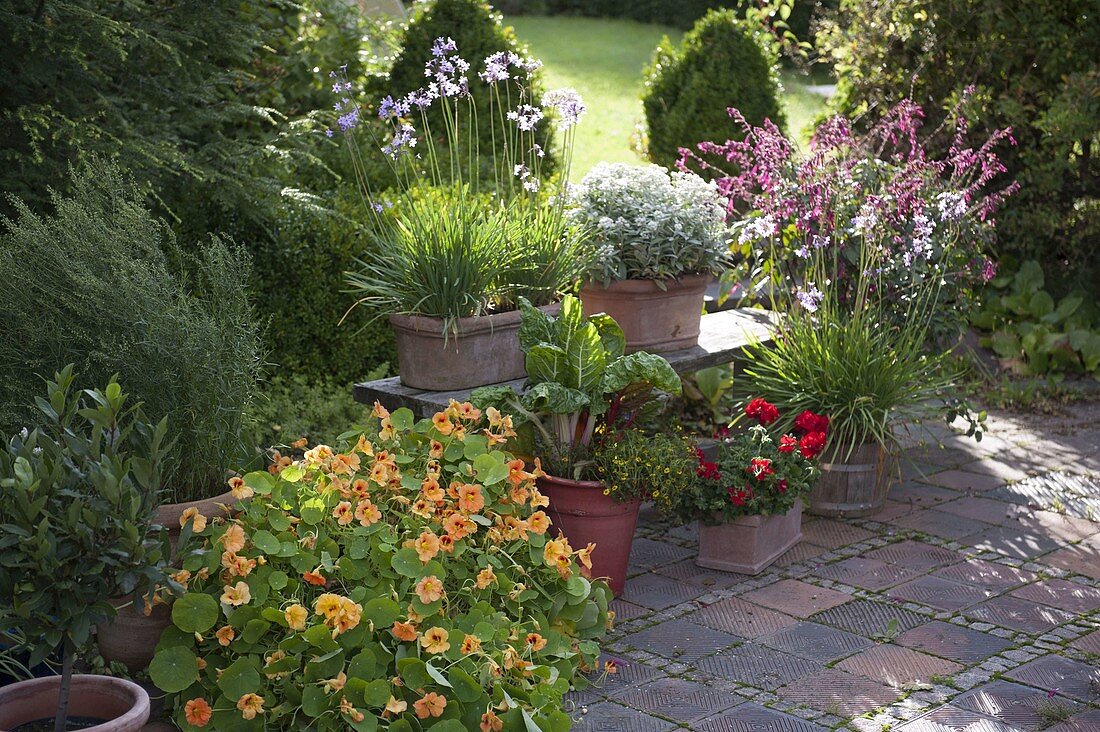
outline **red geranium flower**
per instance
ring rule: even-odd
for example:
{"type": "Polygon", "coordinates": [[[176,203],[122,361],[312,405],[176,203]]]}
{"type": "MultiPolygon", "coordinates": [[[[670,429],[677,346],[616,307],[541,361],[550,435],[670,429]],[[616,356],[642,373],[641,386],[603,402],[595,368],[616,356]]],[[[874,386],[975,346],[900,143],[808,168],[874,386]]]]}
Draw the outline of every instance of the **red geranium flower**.
{"type": "Polygon", "coordinates": [[[799,442],[799,449],[804,458],[808,459],[812,459],[818,456],[824,449],[826,440],[826,436],[824,432],[812,432],[804,435],[799,442]]]}
{"type": "Polygon", "coordinates": [[[779,453],[792,453],[798,446],[798,439],[791,435],[784,435],[780,437],[778,449],[779,453]]]}
{"type": "Polygon", "coordinates": [[[751,499],[753,494],[751,489],[747,486],[742,489],[738,489],[733,487],[728,488],[727,492],[731,503],[736,506],[741,506],[745,505],[747,501],[751,499]]]}
{"type": "Polygon", "coordinates": [[[755,458],[751,460],[749,471],[757,480],[764,480],[768,475],[772,475],[775,471],[771,466],[771,460],[763,458],[755,458]]]}
{"type": "Polygon", "coordinates": [[[794,427],[797,432],[802,435],[817,432],[826,433],[829,425],[829,418],[825,415],[820,415],[808,410],[806,410],[797,416],[794,422],[794,427]]]}
{"type": "Polygon", "coordinates": [[[762,425],[767,425],[777,420],[780,416],[777,408],[772,404],[761,398],[755,398],[749,402],[745,409],[746,416],[755,419],[762,425]]]}
{"type": "Polygon", "coordinates": [[[788,488],[788,481],[785,479],[781,479],[776,486],[777,490],[781,493],[785,493],[788,488]]]}

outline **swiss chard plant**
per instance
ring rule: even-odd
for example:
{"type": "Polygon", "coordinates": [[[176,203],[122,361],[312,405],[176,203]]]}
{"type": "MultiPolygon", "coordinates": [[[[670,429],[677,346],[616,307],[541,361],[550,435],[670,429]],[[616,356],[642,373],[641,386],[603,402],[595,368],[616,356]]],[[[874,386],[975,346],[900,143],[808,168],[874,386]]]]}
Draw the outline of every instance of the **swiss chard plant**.
{"type": "Polygon", "coordinates": [[[485,387],[474,391],[472,398],[477,405],[495,405],[513,415],[518,423],[530,423],[547,454],[551,469],[574,463],[577,478],[588,463],[577,463],[574,458],[590,444],[598,431],[629,428],[660,407],[660,394],[680,394],[680,378],[664,358],[644,352],[625,354],[625,336],[616,322],[605,314],[584,316],[580,300],[567,295],[556,319],[521,299],[522,322],[519,332],[520,345],[525,357],[527,380],[522,394],[507,386],[485,387]]]}

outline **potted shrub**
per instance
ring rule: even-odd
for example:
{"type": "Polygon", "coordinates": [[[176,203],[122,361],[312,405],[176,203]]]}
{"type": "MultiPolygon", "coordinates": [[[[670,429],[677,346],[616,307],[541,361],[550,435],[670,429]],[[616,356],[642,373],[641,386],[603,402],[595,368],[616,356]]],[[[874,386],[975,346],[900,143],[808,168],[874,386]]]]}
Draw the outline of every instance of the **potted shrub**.
{"type": "Polygon", "coordinates": [[[47,398],[37,400],[42,426],[13,435],[0,453],[0,522],[5,526],[0,545],[0,594],[6,601],[0,608],[0,627],[15,629],[28,649],[30,667],[55,654],[61,657],[62,675],[19,682],[0,688],[0,729],[11,730],[29,722],[44,720],[42,729],[66,730],[66,718],[80,719],[101,732],[127,732],[140,729],[149,717],[149,697],[141,687],[123,679],[73,673],[78,655],[91,640],[92,627],[116,614],[110,599],[128,595],[140,602],[169,581],[162,571],[169,548],[162,529],[154,524],[153,515],[163,467],[167,423],[147,424],[139,407],[130,407],[117,382],[112,381],[105,389],[74,393],[72,367],[66,367],[49,382],[47,398]]]}
{"type": "Polygon", "coordinates": [[[829,417],[806,412],[796,418],[796,434],[778,433],[768,428],[781,417],[774,405],[758,398],[749,402],[744,414],[758,423],[699,452],[695,479],[686,490],[662,492],[663,504],[684,521],[699,520],[699,551],[696,563],[703,567],[753,575],[762,571],[800,540],[803,500],[820,473],[814,463],[825,446],[829,417]]]}
{"type": "Polygon", "coordinates": [[[358,305],[371,308],[377,317],[388,316],[396,336],[400,377],[404,385],[427,390],[456,390],[516,379],[523,376],[523,358],[514,339],[521,319],[515,305],[521,295],[539,306],[551,307],[564,292],[572,290],[585,269],[583,228],[565,218],[563,193],[543,189],[543,180],[549,172],[542,131],[553,118],[562,134],[563,164],[567,175],[571,157],[574,128],[586,109],[574,90],[552,90],[538,99],[532,88],[532,76],[541,63],[507,51],[484,58],[482,70],[473,75],[451,39],[438,38],[424,70],[428,84],[396,100],[387,96],[368,114],[383,118],[384,146],[374,133],[375,124],[361,121],[367,114],[352,97],[351,84],[342,73],[334,73],[339,127],[347,142],[362,185],[372,247],[346,279],[358,305]],[[371,191],[354,133],[363,132],[374,152],[380,148],[402,186],[395,201],[383,201],[371,191]],[[489,114],[478,116],[470,85],[477,85],[489,97],[489,114]],[[444,136],[433,137],[428,119],[443,119],[444,136]],[[471,145],[475,138],[493,141],[482,150],[471,145]]]}
{"type": "Polygon", "coordinates": [[[149,672],[158,686],[171,692],[173,717],[182,729],[319,731],[392,729],[489,730],[568,727],[560,699],[580,664],[594,665],[600,652],[596,642],[607,626],[608,587],[581,576],[590,551],[553,538],[534,471],[503,449],[516,435],[507,416],[456,402],[430,419],[416,422],[407,408],[390,413],[376,404],[371,418],[332,447],[319,444],[279,471],[246,474],[242,481],[254,491],[231,521],[208,521],[197,534],[202,544],[184,558],[180,576],[188,591],[172,606],[173,627],[165,632],[149,672]]]}
{"type": "Polygon", "coordinates": [[[557,319],[521,300],[522,320],[519,337],[525,357],[527,380],[522,395],[507,386],[487,387],[475,391],[471,398],[479,405],[494,405],[512,414],[518,424],[529,425],[535,434],[535,450],[550,472],[539,477],[539,488],[548,496],[550,517],[573,545],[599,544],[593,555],[593,575],[609,577],[613,592],[621,593],[639,504],[638,488],[610,491],[600,481],[590,454],[596,442],[638,425],[659,406],[658,393],[677,394],[682,390],[679,377],[663,357],[643,352],[624,354],[625,339],[622,331],[608,315],[584,316],[580,300],[567,295],[557,319]]]}
{"type": "Polygon", "coordinates": [[[705,292],[712,275],[722,273],[728,256],[725,201],[715,185],[690,172],[670,172],[657,165],[641,166],[599,163],[586,175],[574,197],[570,218],[591,232],[592,263],[580,294],[586,313],[608,313],[626,333],[626,351],[668,352],[697,345],[705,292]]]}

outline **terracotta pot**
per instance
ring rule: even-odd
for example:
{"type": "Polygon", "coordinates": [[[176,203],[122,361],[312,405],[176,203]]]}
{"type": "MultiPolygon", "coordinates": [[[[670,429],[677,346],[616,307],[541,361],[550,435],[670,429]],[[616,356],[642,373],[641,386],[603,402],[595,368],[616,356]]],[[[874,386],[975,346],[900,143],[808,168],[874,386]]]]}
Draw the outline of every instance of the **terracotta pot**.
{"type": "Polygon", "coordinates": [[[642,350],[657,353],[679,350],[697,345],[706,289],[711,279],[710,274],[686,276],[678,280],[663,280],[664,290],[653,280],[626,280],[614,281],[607,287],[597,283],[588,283],[581,289],[580,294],[585,315],[603,312],[615,319],[626,336],[627,352],[642,350]]]}
{"type": "MultiPolygon", "coordinates": [[[[863,517],[877,512],[883,507],[894,475],[896,461],[883,446],[876,443],[867,443],[856,448],[846,460],[820,463],[821,476],[810,492],[808,511],[816,515],[851,517],[863,517]]],[[[847,450],[842,448],[837,451],[838,456],[846,456],[847,450]]]]}
{"type": "Polygon", "coordinates": [[[641,503],[638,499],[621,503],[603,494],[603,483],[592,481],[577,481],[550,476],[538,479],[539,490],[549,498],[548,512],[553,526],[564,534],[574,549],[581,549],[594,542],[596,547],[592,554],[592,577],[607,577],[614,595],[621,595],[625,584],[631,545],[641,503]]]}
{"type": "Polygon", "coordinates": [[[160,524],[166,527],[170,535],[174,549],[181,531],[180,518],[186,510],[193,507],[198,509],[198,512],[209,519],[217,516],[228,517],[229,513],[223,506],[233,506],[237,501],[229,490],[222,494],[210,498],[180,503],[168,503],[160,505],[157,509],[154,516],[154,523],[160,524]]]}
{"type": "Polygon", "coordinates": [[[699,530],[699,552],[695,563],[702,567],[750,575],[758,574],[801,540],[802,501],[796,501],[795,505],[785,514],[781,515],[739,517],[730,522],[710,526],[700,521],[699,530]]]}
{"type": "Polygon", "coordinates": [[[101,623],[96,625],[96,640],[101,656],[108,661],[116,661],[124,664],[133,672],[138,672],[147,668],[153,657],[155,648],[164,629],[171,625],[171,605],[163,604],[155,605],[149,617],[144,614],[144,605],[126,604],[118,608],[118,615],[111,623],[101,623]]]}
{"type": "MultiPolygon", "coordinates": [[[[70,690],[69,717],[82,717],[106,720],[101,724],[86,728],[83,732],[138,732],[150,717],[150,703],[148,695],[142,687],[125,679],[95,675],[73,675],[70,690]]],[[[0,688],[0,732],[8,732],[25,723],[45,719],[53,719],[57,707],[60,676],[53,676],[20,682],[0,688]]]]}
{"type": "MultiPolygon", "coordinates": [[[[455,391],[519,379],[525,376],[524,357],[519,345],[518,332],[522,314],[517,310],[490,315],[464,318],[458,320],[459,335],[444,333],[442,319],[395,314],[388,317],[396,337],[399,376],[404,386],[431,391],[455,391]]],[[[556,304],[539,308],[554,315],[561,307],[556,304]]]]}

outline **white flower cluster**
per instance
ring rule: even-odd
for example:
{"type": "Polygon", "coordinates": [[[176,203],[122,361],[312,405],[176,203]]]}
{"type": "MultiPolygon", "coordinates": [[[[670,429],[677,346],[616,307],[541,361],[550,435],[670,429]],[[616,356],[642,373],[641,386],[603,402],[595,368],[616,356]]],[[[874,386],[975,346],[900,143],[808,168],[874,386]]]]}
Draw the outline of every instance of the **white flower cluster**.
{"type": "Polygon", "coordinates": [[[657,165],[641,166],[601,163],[591,170],[572,194],[574,206],[570,213],[572,220],[591,231],[595,249],[594,278],[606,281],[621,279],[663,279],[696,273],[720,271],[728,254],[725,202],[714,183],[706,181],[693,173],[669,171],[657,165]]]}

